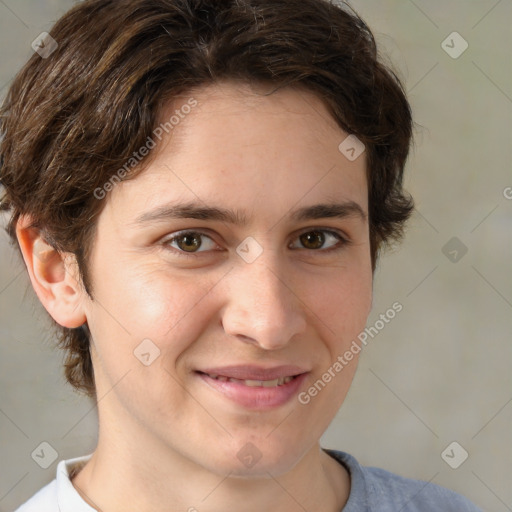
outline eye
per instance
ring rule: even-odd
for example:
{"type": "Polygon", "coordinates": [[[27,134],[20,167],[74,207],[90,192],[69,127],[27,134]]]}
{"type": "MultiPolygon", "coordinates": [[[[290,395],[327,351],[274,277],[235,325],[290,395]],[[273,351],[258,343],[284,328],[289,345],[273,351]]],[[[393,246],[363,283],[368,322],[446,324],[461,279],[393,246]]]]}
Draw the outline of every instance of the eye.
{"type": "MultiPolygon", "coordinates": [[[[319,251],[324,253],[340,249],[349,243],[348,239],[347,239],[340,234],[334,231],[322,229],[313,229],[315,230],[306,231],[299,235],[298,240],[305,249],[319,251]],[[322,248],[328,239],[329,240],[335,243],[326,248],[322,248]]],[[[296,249],[298,247],[291,247],[296,249]]]]}
{"type": "Polygon", "coordinates": [[[210,237],[203,233],[194,231],[183,231],[161,241],[166,248],[168,246],[173,248],[175,253],[181,256],[191,256],[198,252],[204,252],[213,249],[216,244],[210,237]],[[206,239],[210,242],[204,243],[204,239],[206,239]]]}
{"type": "MultiPolygon", "coordinates": [[[[167,248],[171,248],[173,253],[179,256],[192,257],[196,256],[200,253],[215,250],[216,244],[209,236],[202,232],[196,231],[181,231],[161,241],[162,245],[167,248]]],[[[290,245],[289,247],[293,249],[304,249],[324,253],[328,253],[332,251],[339,250],[350,243],[348,239],[335,231],[323,229],[311,229],[299,235],[297,239],[303,247],[299,247],[290,245]],[[324,246],[327,240],[332,244],[326,248],[324,246]]]]}

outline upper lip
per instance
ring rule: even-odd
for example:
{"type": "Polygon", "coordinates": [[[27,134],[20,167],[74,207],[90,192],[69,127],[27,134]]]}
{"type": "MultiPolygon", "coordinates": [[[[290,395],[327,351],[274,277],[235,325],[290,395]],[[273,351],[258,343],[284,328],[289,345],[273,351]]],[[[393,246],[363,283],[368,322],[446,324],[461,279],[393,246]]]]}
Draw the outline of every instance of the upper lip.
{"type": "Polygon", "coordinates": [[[294,365],[284,365],[272,367],[271,368],[252,365],[237,365],[235,366],[214,367],[203,369],[197,371],[211,375],[220,376],[242,380],[258,380],[262,381],[278,379],[283,377],[294,376],[307,372],[305,369],[294,365]]]}

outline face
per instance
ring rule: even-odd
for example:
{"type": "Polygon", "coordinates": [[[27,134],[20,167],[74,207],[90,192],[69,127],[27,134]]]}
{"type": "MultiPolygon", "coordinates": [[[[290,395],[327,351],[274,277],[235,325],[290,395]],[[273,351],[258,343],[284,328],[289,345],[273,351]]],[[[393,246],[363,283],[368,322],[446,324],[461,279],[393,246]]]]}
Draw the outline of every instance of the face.
{"type": "MultiPolygon", "coordinates": [[[[100,431],[143,461],[151,451],[154,460],[169,457],[221,474],[248,476],[289,471],[316,444],[344,400],[356,368],[357,354],[339,370],[335,365],[364,328],[371,305],[372,277],[369,240],[365,154],[350,162],[337,148],[347,136],[335,123],[320,100],[308,92],[287,88],[264,97],[261,89],[227,82],[202,88],[189,95],[198,102],[158,144],[149,166],[138,177],[115,185],[99,218],[90,264],[94,300],[82,298],[92,339],[92,354],[99,400],[100,431]],[[307,392],[317,381],[316,392],[307,392]]],[[[176,102],[162,113],[162,119],[169,119],[180,104],[176,102]]]]}

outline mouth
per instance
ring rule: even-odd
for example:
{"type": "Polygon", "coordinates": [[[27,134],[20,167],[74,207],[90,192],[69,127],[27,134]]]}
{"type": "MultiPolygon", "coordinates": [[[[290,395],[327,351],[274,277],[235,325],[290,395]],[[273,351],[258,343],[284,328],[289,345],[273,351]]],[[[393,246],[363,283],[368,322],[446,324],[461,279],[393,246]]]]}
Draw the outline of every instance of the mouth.
{"type": "Polygon", "coordinates": [[[197,372],[199,373],[208,376],[209,378],[217,380],[221,382],[232,382],[237,384],[244,385],[250,387],[264,387],[269,388],[281,386],[286,384],[290,382],[294,379],[298,377],[299,375],[281,377],[271,380],[238,379],[221,375],[210,374],[201,372],[197,372]]]}
{"type": "Polygon", "coordinates": [[[297,367],[285,366],[267,369],[245,366],[237,366],[199,371],[194,372],[201,380],[218,394],[227,399],[231,402],[246,409],[261,410],[272,409],[283,405],[291,400],[298,392],[309,372],[297,367]]]}

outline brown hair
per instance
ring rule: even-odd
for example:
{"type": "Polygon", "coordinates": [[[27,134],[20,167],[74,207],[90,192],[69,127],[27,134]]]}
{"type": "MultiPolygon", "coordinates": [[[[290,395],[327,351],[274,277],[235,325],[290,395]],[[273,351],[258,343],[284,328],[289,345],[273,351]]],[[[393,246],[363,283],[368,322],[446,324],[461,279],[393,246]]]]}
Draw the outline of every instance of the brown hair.
{"type": "MultiPolygon", "coordinates": [[[[288,86],[304,87],[322,99],[341,128],[359,138],[366,146],[369,199],[370,242],[373,271],[383,242],[401,239],[403,227],[413,208],[413,201],[402,191],[402,176],[412,137],[411,110],[396,74],[379,61],[372,32],[352,9],[321,0],[85,0],[74,7],[57,22],[50,32],[58,46],[51,55],[33,55],[15,79],[0,112],[0,179],[5,188],[2,209],[12,211],[7,231],[16,244],[15,226],[21,214],[29,214],[46,239],[57,251],[75,253],[84,287],[92,298],[92,287],[87,264],[97,219],[105,202],[97,199],[93,191],[104,186],[151,137],[164,102],[197,87],[225,79],[270,83],[275,89],[288,86]]],[[[89,351],[89,334],[86,327],[75,329],[59,327],[61,345],[66,351],[66,377],[73,386],[94,397],[94,377],[89,351]]],[[[127,178],[137,175],[143,167],[138,164],[127,178]]]]}

